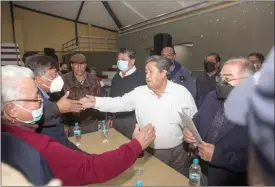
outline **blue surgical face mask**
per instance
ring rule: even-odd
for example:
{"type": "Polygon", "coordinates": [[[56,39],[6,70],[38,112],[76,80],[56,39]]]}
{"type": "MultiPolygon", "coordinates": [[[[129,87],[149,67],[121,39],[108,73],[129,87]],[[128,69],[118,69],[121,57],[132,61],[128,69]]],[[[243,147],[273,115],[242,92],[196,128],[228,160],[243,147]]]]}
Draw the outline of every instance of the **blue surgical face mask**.
{"type": "Polygon", "coordinates": [[[117,66],[120,71],[126,71],[128,68],[128,61],[120,60],[117,61],[117,66]]]}
{"type": "Polygon", "coordinates": [[[29,124],[34,124],[41,119],[41,118],[43,114],[43,104],[41,104],[40,108],[39,108],[35,110],[31,111],[19,105],[15,104],[17,106],[31,113],[33,118],[33,120],[31,121],[25,121],[18,119],[16,119],[24,123],[29,124]]]}

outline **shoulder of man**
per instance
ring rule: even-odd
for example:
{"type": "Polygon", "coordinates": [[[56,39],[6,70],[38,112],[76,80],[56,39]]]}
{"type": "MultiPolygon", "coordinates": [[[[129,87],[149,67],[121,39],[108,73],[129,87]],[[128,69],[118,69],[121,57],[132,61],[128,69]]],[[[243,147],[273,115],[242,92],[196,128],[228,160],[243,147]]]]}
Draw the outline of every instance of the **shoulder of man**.
{"type": "Polygon", "coordinates": [[[182,66],[179,72],[180,72],[180,74],[184,76],[189,76],[187,77],[191,76],[191,71],[187,68],[182,66]]]}
{"type": "Polygon", "coordinates": [[[187,93],[187,92],[191,94],[186,87],[181,85],[182,84],[178,84],[172,81],[169,81],[170,87],[170,88],[173,92],[186,93],[187,93]]]}
{"type": "Polygon", "coordinates": [[[72,71],[71,71],[63,75],[60,76],[64,79],[67,79],[72,77],[72,71]]]}

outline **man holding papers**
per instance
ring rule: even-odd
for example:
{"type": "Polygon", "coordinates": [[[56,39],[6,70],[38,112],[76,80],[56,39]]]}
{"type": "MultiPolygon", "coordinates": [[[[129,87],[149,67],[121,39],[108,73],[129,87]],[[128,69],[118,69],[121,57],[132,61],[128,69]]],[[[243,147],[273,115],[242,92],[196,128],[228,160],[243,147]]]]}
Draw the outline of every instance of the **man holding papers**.
{"type": "Polygon", "coordinates": [[[193,121],[203,141],[201,142],[193,136],[192,130],[184,129],[184,138],[187,143],[198,143],[198,154],[201,159],[200,163],[202,170],[201,185],[217,186],[246,185],[247,180],[246,179],[247,172],[246,171],[247,161],[248,133],[247,128],[239,126],[227,120],[224,113],[224,102],[231,90],[245,79],[253,74],[255,70],[252,63],[247,58],[237,58],[226,61],[222,69],[219,77],[216,78],[217,82],[216,91],[209,92],[197,114],[194,114],[193,121]]]}
{"type": "Polygon", "coordinates": [[[185,166],[184,167],[187,154],[186,153],[183,146],[183,124],[180,116],[177,112],[184,111],[191,119],[197,111],[196,105],[192,96],[186,88],[182,86],[167,80],[170,68],[169,63],[164,57],[156,56],[152,56],[147,59],[145,69],[147,85],[138,87],[121,97],[116,97],[112,98],[108,97],[101,97],[87,96],[80,101],[83,103],[84,108],[94,108],[104,112],[114,112],[135,111],[137,121],[141,128],[150,123],[156,128],[156,138],[150,146],[148,151],[154,155],[162,161],[183,174],[185,166]]]}

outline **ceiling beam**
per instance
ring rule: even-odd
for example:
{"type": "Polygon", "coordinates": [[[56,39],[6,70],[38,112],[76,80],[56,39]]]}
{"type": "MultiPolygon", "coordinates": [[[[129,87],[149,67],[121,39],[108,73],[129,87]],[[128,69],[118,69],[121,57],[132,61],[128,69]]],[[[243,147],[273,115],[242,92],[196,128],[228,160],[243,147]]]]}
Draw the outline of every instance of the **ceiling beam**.
{"type": "Polygon", "coordinates": [[[102,1],[102,3],[107,11],[108,11],[109,15],[111,16],[113,20],[116,24],[119,29],[122,28],[122,25],[115,15],[108,2],[106,1],[102,1]]]}
{"type": "Polygon", "coordinates": [[[76,22],[78,22],[79,18],[83,8],[83,6],[85,2],[86,1],[82,1],[80,7],[78,11],[78,13],[76,17],[76,22]]]}
{"type": "MultiPolygon", "coordinates": [[[[40,11],[30,8],[15,4],[13,6],[17,8],[23,9],[29,11],[45,15],[61,19],[68,21],[75,22],[75,20],[67,18],[53,14],[48,13],[46,12],[40,11]]],[[[99,26],[93,24],[89,24],[93,27],[109,31],[114,32],[118,33],[117,32],[119,31],[111,29],[99,26]]],[[[81,24],[85,24],[86,25],[90,23],[86,23],[84,22],[78,21],[77,23],[81,24]]]]}
{"type": "Polygon", "coordinates": [[[128,3],[124,1],[122,1],[123,4],[134,12],[141,18],[144,20],[145,20],[149,19],[147,18],[138,11],[128,3]]]}
{"type": "Polygon", "coordinates": [[[86,1],[82,1],[77,14],[75,21],[75,33],[76,45],[78,46],[79,45],[78,42],[78,21],[83,8],[83,6],[85,2],[86,1]]]}

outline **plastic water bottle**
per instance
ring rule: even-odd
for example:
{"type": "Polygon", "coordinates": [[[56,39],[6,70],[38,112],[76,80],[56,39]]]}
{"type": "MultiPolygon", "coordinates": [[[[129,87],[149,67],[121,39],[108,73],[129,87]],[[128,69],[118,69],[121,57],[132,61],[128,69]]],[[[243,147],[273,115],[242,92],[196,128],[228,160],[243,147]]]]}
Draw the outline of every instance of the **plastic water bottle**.
{"type": "Polygon", "coordinates": [[[81,144],[81,129],[78,124],[78,122],[75,122],[74,126],[75,125],[73,129],[73,132],[76,139],[76,146],[80,146],[81,144]]]}
{"type": "Polygon", "coordinates": [[[134,165],[134,170],[136,175],[140,175],[144,173],[144,152],[143,152],[140,154],[139,155],[134,165]]]}
{"type": "Polygon", "coordinates": [[[101,131],[102,126],[102,122],[100,121],[98,121],[98,131],[101,131]]]}
{"type": "Polygon", "coordinates": [[[143,186],[143,182],[141,180],[137,180],[136,182],[136,186],[139,187],[143,186]]]}
{"type": "Polygon", "coordinates": [[[103,120],[102,123],[101,128],[101,132],[103,140],[107,140],[108,134],[108,127],[105,120],[103,120]]]}
{"type": "Polygon", "coordinates": [[[194,158],[193,161],[193,163],[190,168],[189,173],[189,185],[192,186],[200,186],[201,171],[201,167],[200,167],[198,158],[194,158]]]}

